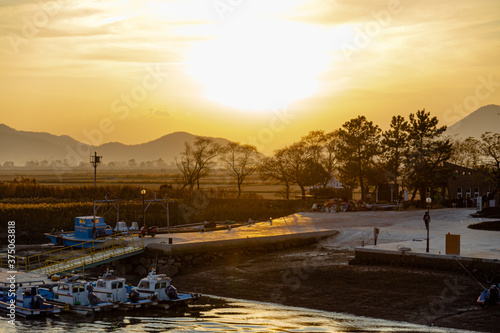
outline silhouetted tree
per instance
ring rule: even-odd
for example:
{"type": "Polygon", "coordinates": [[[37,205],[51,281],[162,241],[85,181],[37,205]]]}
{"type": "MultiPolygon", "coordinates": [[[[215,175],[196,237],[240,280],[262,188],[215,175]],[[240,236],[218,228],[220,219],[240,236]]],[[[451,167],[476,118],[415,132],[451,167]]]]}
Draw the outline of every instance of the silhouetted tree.
{"type": "Polygon", "coordinates": [[[368,175],[371,169],[374,165],[374,159],[379,153],[380,128],[372,122],[367,120],[364,116],[359,116],[343,124],[341,129],[338,132],[338,143],[335,150],[339,163],[339,177],[343,184],[352,188],[353,187],[360,186],[362,199],[365,200],[369,184],[368,175]]]}
{"type": "Polygon", "coordinates": [[[131,168],[133,168],[137,167],[137,164],[135,159],[130,159],[128,162],[128,166],[131,168]]]}
{"type": "Polygon", "coordinates": [[[326,142],[324,146],[324,155],[322,159],[321,163],[326,171],[332,176],[335,172],[337,164],[337,159],[335,154],[335,150],[339,140],[338,130],[326,134],[326,142]]]}
{"type": "Polygon", "coordinates": [[[438,127],[438,118],[430,116],[430,113],[424,110],[418,110],[416,114],[410,114],[409,119],[410,119],[408,131],[409,145],[409,151],[407,155],[407,172],[409,175],[407,185],[413,189],[412,200],[413,200],[418,190],[421,200],[425,200],[427,194],[432,195],[432,193],[427,193],[427,189],[432,189],[442,183],[445,178],[450,174],[451,170],[447,170],[442,164],[451,158],[452,147],[451,140],[440,137],[446,131],[446,126],[438,127]]]}
{"type": "Polygon", "coordinates": [[[327,141],[327,136],[323,130],[310,131],[307,136],[301,137],[301,141],[304,145],[307,156],[314,164],[319,164],[322,158],[324,147],[327,141]]]}
{"type": "Polygon", "coordinates": [[[200,186],[200,179],[207,176],[215,163],[214,160],[221,152],[221,148],[219,144],[215,143],[212,138],[196,137],[194,143],[194,151],[193,151],[195,162],[197,166],[195,178],[198,190],[200,186]]]}
{"type": "Polygon", "coordinates": [[[301,190],[301,194],[303,198],[305,198],[306,186],[308,185],[304,177],[306,174],[305,169],[306,171],[308,157],[307,154],[307,148],[304,142],[300,141],[292,144],[288,146],[283,149],[284,153],[288,161],[288,173],[292,182],[298,185],[301,190]]]}
{"type": "Polygon", "coordinates": [[[393,116],[390,124],[390,128],[382,133],[382,138],[381,142],[382,146],[382,158],[385,178],[390,185],[393,192],[397,195],[399,194],[399,180],[403,166],[404,157],[408,149],[408,123],[402,116],[398,115],[399,116],[393,116]]]}
{"type": "Polygon", "coordinates": [[[500,133],[495,133],[487,132],[481,135],[481,139],[479,143],[479,149],[482,156],[481,162],[481,166],[479,169],[486,177],[494,183],[497,191],[500,191],[500,133]]]}
{"type": "Polygon", "coordinates": [[[306,157],[308,161],[309,167],[315,170],[315,172],[308,175],[308,183],[313,182],[309,185],[316,185],[320,184],[325,186],[331,178],[334,172],[336,165],[335,146],[337,145],[338,137],[337,132],[326,133],[322,130],[310,131],[306,136],[302,137],[301,142],[304,144],[306,157]]]}
{"type": "Polygon", "coordinates": [[[452,141],[452,153],[449,160],[451,163],[459,165],[470,168],[475,168],[479,166],[480,162],[481,153],[479,148],[480,146],[480,141],[472,137],[468,137],[470,138],[462,139],[459,138],[452,141]]]}
{"type": "Polygon", "coordinates": [[[238,199],[241,194],[241,187],[246,177],[254,173],[257,169],[258,164],[257,161],[257,150],[255,146],[233,142],[230,142],[222,148],[221,159],[225,167],[228,174],[236,180],[238,191],[238,199]]]}
{"type": "Polygon", "coordinates": [[[192,145],[186,142],[184,150],[181,154],[180,160],[176,160],[176,164],[182,175],[181,181],[183,185],[182,188],[188,186],[191,191],[196,183],[198,190],[200,186],[200,179],[208,175],[211,167],[213,166],[215,157],[217,157],[220,152],[220,145],[216,144],[212,138],[196,137],[192,145]]]}
{"type": "Polygon", "coordinates": [[[293,182],[293,178],[291,173],[290,162],[286,149],[281,149],[275,151],[273,156],[263,158],[259,166],[258,171],[260,175],[263,180],[270,180],[278,184],[283,184],[285,192],[285,198],[289,200],[290,194],[290,189],[293,182]]]}

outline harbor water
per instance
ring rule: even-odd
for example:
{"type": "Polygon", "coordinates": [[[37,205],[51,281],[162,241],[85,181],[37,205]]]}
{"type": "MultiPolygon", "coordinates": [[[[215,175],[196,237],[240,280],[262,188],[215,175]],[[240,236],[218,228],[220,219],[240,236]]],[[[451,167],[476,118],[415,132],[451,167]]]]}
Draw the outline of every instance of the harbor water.
{"type": "Polygon", "coordinates": [[[70,332],[165,332],[173,333],[182,332],[334,332],[469,332],[469,331],[432,327],[351,315],[284,306],[268,303],[255,302],[233,299],[202,296],[199,301],[184,308],[167,310],[158,308],[150,308],[132,312],[122,312],[114,311],[90,317],[86,317],[65,313],[52,317],[36,319],[16,318],[15,325],[10,324],[4,314],[0,320],[0,332],[35,332],[39,333],[70,332]]]}

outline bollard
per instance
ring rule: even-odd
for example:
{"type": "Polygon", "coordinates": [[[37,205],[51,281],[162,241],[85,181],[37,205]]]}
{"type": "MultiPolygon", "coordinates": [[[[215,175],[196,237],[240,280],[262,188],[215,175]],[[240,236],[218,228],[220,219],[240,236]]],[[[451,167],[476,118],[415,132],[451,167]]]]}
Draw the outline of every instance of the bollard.
{"type": "Polygon", "coordinates": [[[362,247],[364,247],[364,241],[362,241],[362,247]]]}
{"type": "Polygon", "coordinates": [[[169,244],[173,244],[173,238],[169,238],[168,241],[169,244]]]}

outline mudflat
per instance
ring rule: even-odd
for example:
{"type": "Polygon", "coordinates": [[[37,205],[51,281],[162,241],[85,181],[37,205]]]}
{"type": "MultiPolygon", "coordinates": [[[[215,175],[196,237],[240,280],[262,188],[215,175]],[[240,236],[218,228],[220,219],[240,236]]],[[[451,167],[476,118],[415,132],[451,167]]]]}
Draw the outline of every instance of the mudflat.
{"type": "Polygon", "coordinates": [[[465,271],[454,272],[406,267],[350,265],[349,261],[355,256],[352,250],[333,250],[319,245],[310,246],[267,253],[242,253],[226,256],[221,260],[185,268],[174,279],[173,283],[178,289],[201,292],[205,294],[290,305],[333,312],[339,312],[384,319],[409,322],[419,324],[487,332],[500,332],[500,306],[481,307],[475,303],[482,287],[465,271]]]}

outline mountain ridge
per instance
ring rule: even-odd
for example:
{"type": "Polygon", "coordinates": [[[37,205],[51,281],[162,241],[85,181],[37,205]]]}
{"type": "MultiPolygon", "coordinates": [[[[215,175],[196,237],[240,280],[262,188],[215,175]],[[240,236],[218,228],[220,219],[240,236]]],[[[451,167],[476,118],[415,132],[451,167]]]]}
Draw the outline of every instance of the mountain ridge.
{"type": "MultiPolygon", "coordinates": [[[[126,144],[119,142],[108,142],[95,147],[80,142],[68,135],[56,135],[45,132],[34,132],[17,130],[5,124],[0,124],[0,166],[12,161],[16,166],[24,166],[27,162],[58,161],[63,162],[67,160],[70,166],[76,166],[81,164],[88,165],[90,158],[90,154],[96,151],[102,156],[105,163],[114,162],[127,163],[133,159],[137,164],[142,162],[163,160],[165,163],[173,165],[175,158],[180,156],[186,142],[192,143],[197,136],[184,131],[178,131],[166,134],[156,139],[137,144],[126,144]]],[[[481,107],[449,127],[445,134],[453,138],[464,138],[471,137],[479,138],[485,131],[500,132],[500,106],[492,104],[481,107]]],[[[209,137],[220,144],[224,144],[230,140],[219,137],[209,137]]]]}
{"type": "Polygon", "coordinates": [[[469,114],[449,127],[444,134],[454,137],[459,137],[464,138],[473,137],[479,139],[484,132],[500,133],[500,105],[490,104],[481,107],[475,111],[469,114]]]}
{"type": "MultiPolygon", "coordinates": [[[[77,166],[82,163],[89,164],[90,155],[94,150],[103,157],[103,162],[127,162],[133,159],[136,163],[161,160],[171,165],[184,149],[185,142],[193,143],[197,135],[181,131],[170,133],[150,141],[137,144],[126,144],[119,142],[108,142],[95,147],[78,141],[67,135],[56,135],[45,132],[33,132],[17,130],[5,124],[0,124],[0,157],[0,166],[7,162],[12,162],[17,166],[24,166],[27,162],[58,161],[67,161],[70,166],[77,166]]],[[[209,137],[221,144],[225,144],[229,140],[221,138],[209,137]]]]}

